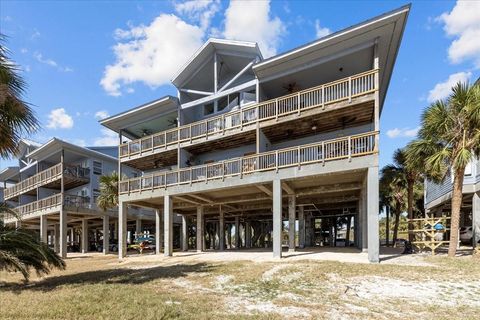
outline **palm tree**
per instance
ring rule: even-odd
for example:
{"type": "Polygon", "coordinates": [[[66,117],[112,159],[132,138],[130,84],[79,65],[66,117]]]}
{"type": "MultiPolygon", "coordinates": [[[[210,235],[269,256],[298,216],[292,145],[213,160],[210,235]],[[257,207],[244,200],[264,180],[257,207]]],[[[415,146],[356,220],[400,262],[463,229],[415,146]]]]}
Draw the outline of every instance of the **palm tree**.
{"type": "Polygon", "coordinates": [[[114,208],[118,206],[118,186],[119,182],[118,175],[115,171],[111,175],[107,175],[101,176],[99,180],[100,184],[100,194],[96,201],[98,207],[104,211],[114,208]]]}
{"type": "Polygon", "coordinates": [[[424,169],[426,176],[439,184],[444,180],[450,169],[453,176],[453,187],[451,203],[451,215],[450,238],[448,256],[455,256],[458,242],[460,213],[462,201],[462,191],[465,168],[474,155],[480,156],[480,84],[457,83],[452,89],[452,93],[448,98],[434,102],[422,114],[422,125],[417,140],[411,143],[407,156],[407,161],[412,163],[424,159],[424,169]]]}
{"type": "Polygon", "coordinates": [[[40,241],[37,235],[30,231],[20,228],[15,228],[5,225],[3,220],[5,215],[11,215],[15,216],[19,219],[15,212],[2,202],[0,205],[0,270],[21,272],[26,282],[29,280],[30,270],[33,268],[39,276],[48,274],[52,268],[65,269],[65,263],[47,244],[40,241]]]}
{"type": "Polygon", "coordinates": [[[0,33],[0,138],[0,158],[7,158],[16,152],[19,142],[24,135],[32,134],[40,127],[34,113],[28,104],[21,99],[24,93],[26,84],[19,74],[19,67],[10,60],[8,49],[3,45],[5,37],[0,33]]]}

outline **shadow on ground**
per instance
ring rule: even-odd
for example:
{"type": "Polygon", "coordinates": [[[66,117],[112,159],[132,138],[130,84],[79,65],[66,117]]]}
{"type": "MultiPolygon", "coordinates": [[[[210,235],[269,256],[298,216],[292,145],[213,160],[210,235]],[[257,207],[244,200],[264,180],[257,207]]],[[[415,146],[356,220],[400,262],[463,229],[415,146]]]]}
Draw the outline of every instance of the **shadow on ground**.
{"type": "Polygon", "coordinates": [[[196,272],[201,273],[210,272],[216,267],[202,263],[195,264],[184,264],[168,266],[157,266],[138,269],[123,268],[83,272],[80,273],[48,277],[42,280],[25,284],[15,283],[0,283],[0,292],[10,291],[19,293],[26,290],[35,290],[47,292],[64,285],[79,285],[98,284],[102,283],[107,284],[123,284],[140,285],[156,279],[166,279],[186,276],[187,274],[196,272]]]}

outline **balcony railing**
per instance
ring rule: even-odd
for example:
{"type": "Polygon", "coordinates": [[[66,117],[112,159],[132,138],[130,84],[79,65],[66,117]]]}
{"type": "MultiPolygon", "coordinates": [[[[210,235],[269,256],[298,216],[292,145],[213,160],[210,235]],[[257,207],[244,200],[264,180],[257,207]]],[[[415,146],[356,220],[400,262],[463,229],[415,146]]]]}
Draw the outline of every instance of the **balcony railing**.
{"type": "Polygon", "coordinates": [[[20,182],[9,188],[5,189],[5,199],[9,199],[16,196],[24,193],[51,182],[60,179],[62,175],[62,173],[67,176],[81,178],[88,178],[90,173],[89,168],[84,168],[77,166],[69,166],[65,165],[62,171],[62,163],[59,163],[28,178],[20,182]]]}
{"type": "Polygon", "coordinates": [[[193,142],[197,139],[220,135],[236,130],[240,130],[245,126],[273,119],[278,119],[296,113],[300,115],[304,111],[316,108],[323,108],[327,105],[342,101],[349,101],[353,98],[375,92],[375,80],[378,70],[371,70],[366,72],[315,87],[292,94],[263,102],[235,111],[226,113],[220,116],[210,118],[148,136],[119,145],[120,159],[125,158],[145,152],[152,152],[182,142],[193,142]]]}
{"type": "Polygon", "coordinates": [[[186,185],[218,179],[222,180],[228,177],[248,175],[256,172],[275,171],[285,168],[329,161],[349,158],[372,154],[377,151],[375,145],[376,131],[363,134],[323,141],[318,143],[283,149],[209,164],[169,171],[160,172],[145,176],[121,181],[119,187],[122,194],[179,185],[186,185]]]}
{"type": "MultiPolygon", "coordinates": [[[[84,208],[91,208],[90,202],[90,198],[81,196],[65,194],[63,196],[59,193],[43,199],[36,201],[14,208],[14,209],[20,217],[27,215],[32,214],[39,211],[48,209],[53,208],[59,206],[63,203],[64,205],[69,207],[84,208]]],[[[10,214],[6,214],[4,219],[11,219],[15,217],[10,214]]]]}

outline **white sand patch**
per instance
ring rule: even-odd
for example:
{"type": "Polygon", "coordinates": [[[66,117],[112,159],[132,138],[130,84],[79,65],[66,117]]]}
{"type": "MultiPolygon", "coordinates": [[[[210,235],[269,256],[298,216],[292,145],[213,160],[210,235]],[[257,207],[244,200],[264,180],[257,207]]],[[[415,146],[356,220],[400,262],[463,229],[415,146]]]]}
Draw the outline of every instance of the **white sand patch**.
{"type": "Polygon", "coordinates": [[[372,301],[378,300],[403,299],[407,300],[411,303],[451,306],[465,305],[475,307],[480,307],[480,281],[477,280],[457,282],[440,281],[426,280],[421,282],[405,281],[374,276],[371,277],[353,278],[354,282],[347,285],[346,295],[355,295],[362,299],[372,301]]]}
{"type": "Polygon", "coordinates": [[[257,313],[275,313],[280,315],[284,318],[296,318],[294,319],[311,317],[311,315],[307,309],[299,307],[289,306],[279,306],[271,302],[261,301],[263,302],[256,301],[249,299],[232,298],[227,298],[225,302],[231,314],[236,314],[241,313],[250,315],[257,313]]]}
{"type": "Polygon", "coordinates": [[[165,304],[170,305],[179,305],[182,303],[178,301],[167,300],[166,302],[165,300],[165,304]]]}
{"type": "Polygon", "coordinates": [[[278,264],[266,271],[262,274],[262,280],[267,281],[271,281],[276,273],[277,273],[281,270],[286,268],[289,266],[286,264],[278,264]]]}

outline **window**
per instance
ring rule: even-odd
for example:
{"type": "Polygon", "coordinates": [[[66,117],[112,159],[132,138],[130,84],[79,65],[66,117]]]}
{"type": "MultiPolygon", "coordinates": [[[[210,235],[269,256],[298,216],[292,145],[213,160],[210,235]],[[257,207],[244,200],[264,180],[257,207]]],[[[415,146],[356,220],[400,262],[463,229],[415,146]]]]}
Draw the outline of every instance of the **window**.
{"type": "Polygon", "coordinates": [[[98,189],[93,189],[93,194],[94,202],[96,203],[98,196],[100,196],[100,190],[98,189]]]}
{"type": "Polygon", "coordinates": [[[204,105],[204,116],[206,116],[214,113],[215,109],[214,111],[214,103],[212,103],[204,105]]]}
{"type": "Polygon", "coordinates": [[[102,162],[98,161],[95,161],[94,159],[93,164],[93,173],[96,175],[102,175],[102,162]]]}

